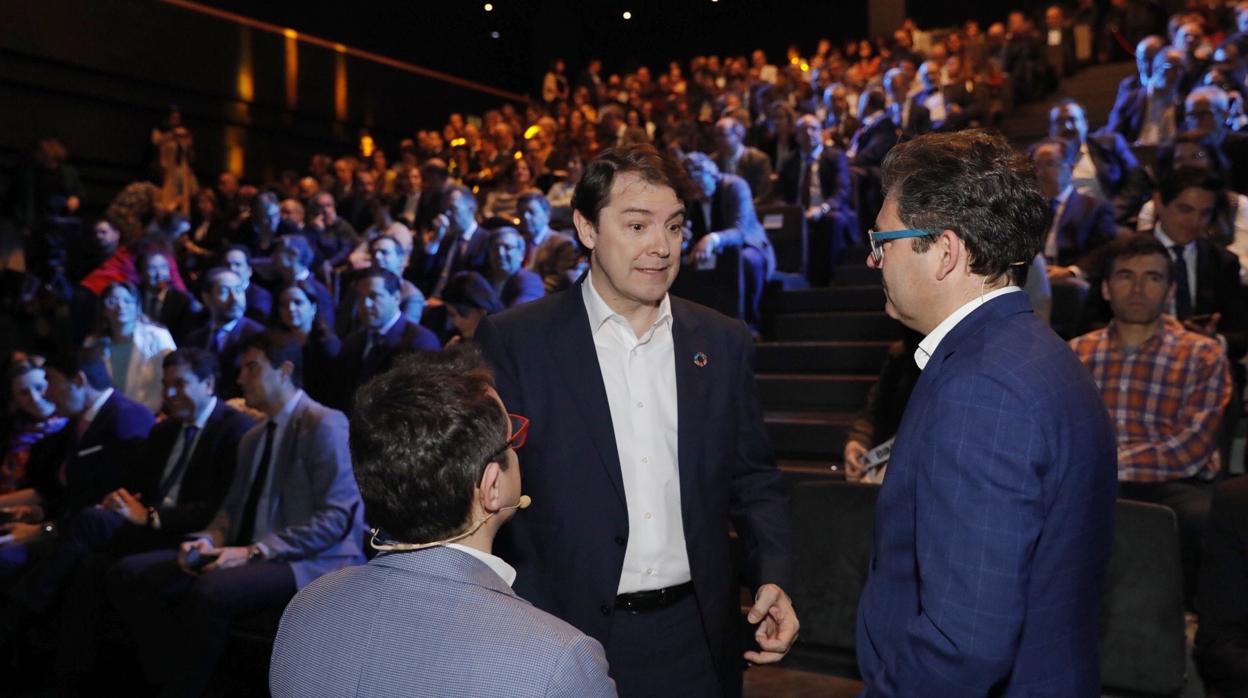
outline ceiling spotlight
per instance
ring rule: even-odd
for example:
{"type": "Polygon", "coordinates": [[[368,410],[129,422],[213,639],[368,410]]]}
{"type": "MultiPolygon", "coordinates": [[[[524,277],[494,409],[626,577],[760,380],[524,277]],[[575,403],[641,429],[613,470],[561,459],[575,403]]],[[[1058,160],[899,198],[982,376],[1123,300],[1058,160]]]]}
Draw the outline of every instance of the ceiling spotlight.
{"type": "Polygon", "coordinates": [[[622,17],[626,20],[630,20],[632,17],[632,13],[628,11],[624,11],[622,17]]]}
{"type": "Polygon", "coordinates": [[[492,31],[490,35],[492,39],[499,39],[501,34],[497,31],[492,31]]]}
{"type": "Polygon", "coordinates": [[[494,7],[491,3],[485,3],[484,6],[484,11],[489,12],[493,11],[494,7]]]}

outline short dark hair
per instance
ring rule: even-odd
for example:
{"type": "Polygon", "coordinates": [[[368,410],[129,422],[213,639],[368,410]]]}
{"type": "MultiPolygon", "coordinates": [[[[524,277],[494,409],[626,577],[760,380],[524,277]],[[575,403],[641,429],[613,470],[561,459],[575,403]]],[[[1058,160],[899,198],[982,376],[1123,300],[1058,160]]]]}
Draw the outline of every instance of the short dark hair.
{"type": "Polygon", "coordinates": [[[274,251],[285,251],[292,252],[296,257],[300,265],[304,267],[310,266],[314,259],[314,254],[312,249],[306,238],[301,235],[283,235],[277,238],[274,251]]]}
{"type": "Polygon", "coordinates": [[[1171,280],[1172,274],[1171,257],[1165,245],[1151,233],[1133,233],[1114,240],[1105,247],[1102,268],[1102,276],[1103,280],[1109,280],[1113,273],[1116,262],[1122,259],[1130,259],[1150,255],[1158,255],[1166,260],[1166,279],[1168,284],[1171,280]]]}
{"type": "Polygon", "coordinates": [[[202,279],[201,291],[204,293],[210,293],[221,275],[228,273],[238,275],[234,272],[226,267],[219,266],[211,268],[203,274],[202,279]]]}
{"type": "Polygon", "coordinates": [[[580,181],[576,186],[572,200],[572,208],[596,226],[600,212],[609,202],[612,186],[617,175],[631,172],[653,185],[669,187],[674,190],[679,201],[686,206],[692,199],[692,184],[683,166],[672,157],[661,152],[649,143],[639,143],[605,150],[587,165],[580,181]]]}
{"type": "Polygon", "coordinates": [[[289,361],[293,367],[291,378],[293,385],[297,387],[302,387],[302,346],[293,333],[281,329],[271,328],[249,336],[242,343],[240,353],[253,349],[260,351],[266,358],[272,367],[277,368],[283,363],[289,361]]]}
{"type": "Polygon", "coordinates": [[[1158,193],[1163,205],[1169,205],[1186,190],[1192,188],[1202,189],[1218,195],[1225,191],[1225,182],[1213,172],[1201,168],[1189,167],[1181,167],[1174,170],[1158,184],[1158,193]]]}
{"type": "Polygon", "coordinates": [[[214,354],[204,349],[196,347],[183,347],[175,350],[166,355],[162,361],[162,369],[185,366],[201,381],[218,378],[219,362],[214,354]]]}
{"type": "Polygon", "coordinates": [[[520,195],[517,200],[517,211],[519,211],[527,206],[530,202],[537,201],[543,210],[549,214],[551,209],[551,205],[547,197],[543,194],[539,192],[529,192],[520,195]]]}
{"type": "Polygon", "coordinates": [[[457,312],[463,314],[472,309],[484,310],[489,315],[504,309],[502,302],[494,289],[481,274],[471,271],[461,271],[451,277],[442,293],[442,299],[446,305],[454,307],[457,312]]]}
{"type": "Polygon", "coordinates": [[[377,267],[371,266],[359,271],[353,283],[357,285],[361,282],[369,279],[378,278],[382,279],[384,283],[386,291],[392,294],[397,294],[401,293],[402,281],[399,276],[388,270],[377,267]]]}
{"type": "Polygon", "coordinates": [[[478,202],[476,197],[470,189],[461,185],[453,185],[445,189],[442,199],[442,204],[443,208],[449,208],[451,198],[453,194],[458,193],[469,201],[471,207],[474,212],[478,210],[478,202]]]}
{"type": "MultiPolygon", "coordinates": [[[[979,130],[926,134],[894,147],[883,161],[883,191],[897,198],[899,216],[908,227],[936,232],[951,229],[967,246],[971,271],[993,281],[1008,274],[1012,282],[1020,285],[1032,260],[1042,248],[1050,213],[1048,202],[1041,193],[1032,162],[1009,146],[1004,137],[979,130]]],[[[914,239],[915,251],[924,252],[932,242],[932,238],[914,239]]]]}
{"type": "Polygon", "coordinates": [[[1042,147],[1052,146],[1060,149],[1064,164],[1072,166],[1075,164],[1075,156],[1077,152],[1071,145],[1069,141],[1055,137],[1045,137],[1034,143],[1028,147],[1026,153],[1028,158],[1034,160],[1037,153],[1042,147]]]}
{"type": "Polygon", "coordinates": [[[231,252],[237,251],[243,255],[249,267],[251,266],[251,253],[249,248],[244,245],[238,244],[231,244],[225,248],[225,249],[222,253],[222,261],[231,252]]]}
{"type": "Polygon", "coordinates": [[[97,391],[103,391],[114,386],[106,364],[103,345],[96,344],[75,350],[71,349],[54,353],[47,360],[43,368],[58,371],[66,378],[72,380],[80,373],[84,375],[89,385],[97,391]]]}
{"type": "Polygon", "coordinates": [[[494,383],[481,355],[470,345],[461,344],[439,353],[411,353],[396,357],[394,368],[366,383],[358,392],[348,433],[353,467],[370,525],[383,529],[388,536],[404,542],[419,543],[443,539],[459,533],[470,515],[472,494],[492,456],[496,455],[506,438],[507,426],[496,401],[487,391],[494,383]]]}
{"type": "Polygon", "coordinates": [[[1201,148],[1210,164],[1212,171],[1220,177],[1225,177],[1226,173],[1231,169],[1228,161],[1221,149],[1210,141],[1205,133],[1198,131],[1186,131],[1177,135],[1173,140],[1160,146],[1157,151],[1157,167],[1159,179],[1164,179],[1173,174],[1175,153],[1179,144],[1194,144],[1201,148]]]}
{"type": "Polygon", "coordinates": [[[371,253],[380,241],[391,241],[401,253],[404,252],[404,247],[395,236],[388,234],[383,234],[374,238],[368,242],[368,249],[371,253]]]}

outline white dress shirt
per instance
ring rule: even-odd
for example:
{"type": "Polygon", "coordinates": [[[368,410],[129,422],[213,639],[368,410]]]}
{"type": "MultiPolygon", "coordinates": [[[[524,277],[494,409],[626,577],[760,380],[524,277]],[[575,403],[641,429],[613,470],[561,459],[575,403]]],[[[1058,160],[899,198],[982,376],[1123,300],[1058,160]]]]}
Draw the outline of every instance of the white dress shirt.
{"type": "Polygon", "coordinates": [[[682,520],[678,463],[678,420],[675,363],[670,296],[664,296],[657,318],[639,339],[626,319],[612,310],[594,288],[592,274],[588,274],[581,288],[608,400],[628,510],[629,532],[618,594],[671,587],[692,580],[682,520]]]}
{"type": "MultiPolygon", "coordinates": [[[[1196,305],[1197,254],[1195,241],[1193,240],[1182,247],[1182,255],[1187,276],[1190,307],[1194,309],[1196,305]]],[[[1164,232],[1159,221],[1154,232],[1155,236],[1167,249],[1168,260],[1173,261],[1173,247],[1176,243],[1164,232]]],[[[1174,302],[1172,300],[1169,311],[1172,316],[1176,312],[1174,302]]]]}
{"type": "Polygon", "coordinates": [[[976,297],[959,308],[938,324],[936,328],[923,339],[914,353],[914,359],[918,367],[923,370],[943,339],[960,322],[982,305],[995,298],[1014,292],[1020,292],[1024,289],[1017,286],[1010,285],[976,297]]]}
{"type": "Polygon", "coordinates": [[[1072,170],[1072,176],[1071,183],[1079,193],[1101,199],[1107,199],[1099,181],[1095,163],[1092,159],[1088,146],[1084,143],[1080,147],[1075,165],[1072,170]]]}
{"type": "MultiPolygon", "coordinates": [[[[213,397],[190,425],[185,424],[180,427],[179,432],[161,475],[159,482],[163,483],[170,474],[177,463],[183,450],[187,426],[195,426],[197,431],[192,443],[188,463],[202,436],[204,427],[216,406],[217,398],[213,397]]],[[[177,481],[172,483],[166,495],[159,504],[159,508],[169,508],[177,505],[180,492],[181,483],[187,473],[184,469],[177,481]]]]}
{"type": "Polygon", "coordinates": [[[446,543],[445,547],[457,550],[473,557],[482,562],[501,578],[509,587],[513,585],[517,574],[515,569],[499,557],[458,543],[446,543]]]}
{"type": "MultiPolygon", "coordinates": [[[[267,478],[257,505],[260,509],[256,512],[253,539],[258,541],[270,532],[270,516],[272,489],[274,485],[274,475],[278,468],[282,444],[287,432],[295,408],[306,394],[300,389],[290,398],[277,415],[270,418],[277,426],[274,432],[271,456],[267,478]]],[[[254,460],[250,465],[250,472],[254,478],[263,456],[264,436],[262,432],[254,460]]]]}

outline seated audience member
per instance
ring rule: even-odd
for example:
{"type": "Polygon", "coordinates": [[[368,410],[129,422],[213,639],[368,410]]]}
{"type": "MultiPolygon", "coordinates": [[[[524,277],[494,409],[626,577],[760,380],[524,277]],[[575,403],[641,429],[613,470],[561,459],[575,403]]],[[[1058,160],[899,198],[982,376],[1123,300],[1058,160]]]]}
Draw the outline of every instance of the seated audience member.
{"type": "Polygon", "coordinates": [[[804,114],[797,122],[797,149],[780,165],[779,188],[784,202],[801,206],[805,212],[811,249],[809,275],[813,285],[826,285],[843,251],[857,239],[858,220],[851,203],[852,192],[848,162],[843,150],[833,144],[824,144],[822,129],[816,117],[804,114]]]}
{"type": "Polygon", "coordinates": [[[321,191],[314,195],[311,215],[307,227],[308,237],[316,247],[317,255],[327,269],[340,269],[346,266],[350,253],[359,245],[362,239],[353,226],[347,221],[339,216],[334,195],[328,191],[321,191]]]}
{"type": "Polygon", "coordinates": [[[866,404],[856,415],[845,441],[843,457],[846,478],[852,481],[863,481],[878,484],[882,483],[888,460],[887,455],[869,469],[863,459],[870,450],[893,440],[909,399],[921,372],[914,360],[914,354],[923,336],[906,328],[903,339],[891,344],[878,379],[868,392],[866,404]]]}
{"type": "Polygon", "coordinates": [[[281,236],[273,247],[272,259],[284,285],[289,285],[297,281],[307,282],[315,290],[318,297],[317,310],[318,314],[328,327],[335,327],[335,313],[332,294],[311,272],[310,267],[314,258],[314,253],[306,238],[302,236],[281,236]]]}
{"type": "Polygon", "coordinates": [[[400,305],[403,315],[410,322],[417,323],[421,321],[426,300],[423,293],[411,282],[403,278],[409,259],[409,253],[395,237],[383,235],[369,242],[369,251],[373,266],[391,272],[401,279],[400,305]]]}
{"type": "Polygon", "coordinates": [[[886,109],[887,101],[884,91],[878,87],[865,90],[860,97],[859,106],[859,117],[863,121],[851,139],[846,154],[852,166],[864,168],[878,168],[887,154],[898,141],[897,126],[891,119],[886,109]]]}
{"type": "Polygon", "coordinates": [[[715,150],[713,161],[721,172],[742,178],[748,186],[753,201],[760,202],[767,200],[771,193],[771,174],[773,169],[771,159],[764,153],[756,148],[745,145],[746,127],[734,117],[724,117],[715,124],[715,150]]]}
{"type": "Polygon", "coordinates": [[[530,164],[525,158],[511,159],[500,174],[499,185],[486,196],[482,209],[483,218],[501,217],[512,221],[516,218],[518,198],[522,195],[541,191],[533,185],[533,177],[530,164]]]}
{"type": "Polygon", "coordinates": [[[767,280],[775,270],[775,253],[757,217],[745,183],[739,176],[721,174],[710,157],[695,152],[686,156],[685,166],[694,184],[695,202],[690,206],[692,238],[690,256],[696,264],[712,259],[726,248],[740,248],[744,276],[745,322],[757,332],[761,323],[760,306],[763,290],[767,280]]]}
{"type": "Polygon", "coordinates": [[[126,470],[133,465],[155,420],[150,410],[113,389],[105,358],[99,347],[87,347],[77,351],[51,357],[44,367],[48,383],[48,397],[55,405],[58,414],[71,420],[68,426],[32,446],[30,457],[30,487],[0,496],[0,507],[11,508],[17,522],[4,525],[4,532],[13,537],[0,547],[0,578],[10,577],[31,558],[41,557],[55,544],[57,529],[80,512],[100,502],[103,497],[125,483],[126,470]]]}
{"type": "Polygon", "coordinates": [[[931,60],[922,63],[917,72],[922,88],[911,97],[912,109],[916,106],[921,106],[927,111],[929,124],[933,130],[956,130],[964,124],[960,110],[960,105],[947,99],[941,84],[941,66],[939,61],[931,60]]]}
{"type": "MultiPolygon", "coordinates": [[[[1231,131],[1227,123],[1231,108],[1230,98],[1225,91],[1217,87],[1207,85],[1194,88],[1185,99],[1185,127],[1203,133],[1210,142],[1220,150],[1229,168],[1227,175],[1231,188],[1242,194],[1248,194],[1248,133],[1231,131]]],[[[1248,86],[1240,90],[1248,93],[1248,86]]]]}
{"type": "Polygon", "coordinates": [[[346,696],[419,695],[615,696],[601,645],[577,629],[518,598],[510,587],[516,571],[492,553],[493,538],[517,508],[525,507],[516,449],[522,448],[528,422],[508,414],[492,387],[489,371],[475,352],[459,350],[445,354],[404,357],[392,370],[361,388],[350,438],[355,473],[380,555],[366,565],[333,572],[302,589],[286,608],[273,649],[269,687],[275,697],[327,694],[346,696]],[[463,670],[465,656],[484,667],[508,665],[509,672],[463,670]],[[397,600],[389,604],[374,603],[380,597],[397,600]]]}
{"type": "Polygon", "coordinates": [[[1179,91],[1179,84],[1183,78],[1182,53],[1174,48],[1167,48],[1156,54],[1148,83],[1131,91],[1118,100],[1110,113],[1104,132],[1115,132],[1123,136],[1126,141],[1135,145],[1156,146],[1173,139],[1183,125],[1184,94],[1179,91]]]}
{"type": "Polygon", "coordinates": [[[375,200],[371,205],[370,210],[373,214],[372,223],[363,231],[361,243],[351,253],[348,258],[349,268],[356,270],[366,268],[372,264],[370,253],[370,246],[372,242],[382,236],[389,236],[395,238],[406,253],[410,253],[415,244],[415,239],[410,229],[403,223],[393,220],[388,209],[381,200],[375,200]]]}
{"type": "Polygon", "coordinates": [[[450,175],[447,163],[440,155],[427,159],[420,168],[422,183],[420,208],[412,230],[418,232],[427,230],[433,226],[433,221],[438,214],[444,211],[445,198],[450,181],[450,175]]]}
{"type": "Polygon", "coordinates": [[[344,339],[339,357],[337,375],[339,382],[338,404],[344,406],[348,413],[355,390],[374,376],[388,369],[395,355],[409,351],[437,351],[442,347],[435,334],[418,323],[408,321],[400,310],[401,284],[398,276],[384,269],[373,267],[360,272],[354,282],[360,328],[344,339]]]}
{"type": "Polygon", "coordinates": [[[542,279],[535,273],[523,268],[525,241],[522,235],[514,228],[505,225],[491,232],[489,240],[489,265],[487,278],[505,308],[511,307],[536,300],[545,295],[542,279]]]}
{"type": "Polygon", "coordinates": [[[62,653],[61,671],[70,663],[78,674],[91,666],[77,649],[95,654],[90,637],[98,633],[97,619],[103,607],[100,581],[108,564],[122,556],[177,545],[190,532],[203,529],[220,506],[234,473],[239,440],[254,423],[252,419],[215,398],[214,387],[217,366],[215,357],[201,349],[187,347],[164,357],[163,380],[167,418],[153,427],[135,462],[126,464],[125,486],[105,495],[99,506],[87,507],[66,522],[51,552],[8,591],[11,604],[0,618],[0,626],[26,615],[44,612],[73,579],[73,592],[66,596],[61,629],[64,648],[76,650],[62,653]],[[82,566],[93,553],[104,558],[82,566]]]}
{"type": "Polygon", "coordinates": [[[473,340],[478,325],[485,316],[501,311],[504,307],[493,288],[483,276],[475,272],[460,272],[451,278],[443,297],[449,318],[456,332],[447,345],[473,340]]]}
{"type": "Polygon", "coordinates": [[[79,284],[86,275],[97,268],[116,253],[120,244],[120,234],[115,226],[107,219],[103,218],[95,222],[89,235],[79,236],[77,243],[71,247],[68,262],[68,271],[71,281],[79,284]]]}
{"type": "Polygon", "coordinates": [[[41,441],[60,432],[69,421],[66,417],[56,414],[56,405],[47,398],[48,382],[44,368],[27,358],[14,361],[8,372],[12,403],[16,406],[16,413],[12,417],[2,461],[0,461],[0,495],[27,488],[31,474],[28,470],[32,448],[41,441]]]}
{"type": "MultiPolygon", "coordinates": [[[[253,271],[250,263],[249,252],[245,247],[238,245],[231,245],[226,251],[222,259],[223,267],[236,274],[240,278],[245,289],[246,316],[258,323],[263,324],[267,323],[272,314],[273,302],[272,294],[262,286],[256,283],[252,283],[253,271]]],[[[207,285],[207,280],[205,275],[205,285],[207,285]]]]}
{"type": "Polygon", "coordinates": [[[292,334],[301,343],[304,374],[303,388],[312,399],[323,404],[331,404],[336,398],[338,358],[341,348],[341,341],[324,322],[317,312],[318,297],[315,289],[305,281],[297,281],[279,292],[277,317],[279,326],[292,334]]]}
{"type": "Polygon", "coordinates": [[[273,192],[263,191],[256,195],[251,204],[250,215],[233,234],[233,243],[245,246],[249,251],[251,256],[266,257],[272,253],[275,241],[281,237],[289,235],[302,235],[302,231],[281,217],[279,199],[273,192]]]}
{"type": "MultiPolygon", "coordinates": [[[[1181,133],[1173,144],[1162,146],[1158,151],[1157,176],[1162,180],[1168,179],[1176,168],[1194,168],[1208,171],[1224,180],[1228,166],[1222,153],[1199,131],[1181,133]]],[[[1229,190],[1224,192],[1225,200],[1216,205],[1209,228],[1204,236],[1217,245],[1222,246],[1237,256],[1240,261],[1241,281],[1248,270],[1248,196],[1229,190]]],[[[1156,225],[1156,210],[1154,201],[1150,199],[1141,207],[1136,228],[1142,232],[1152,232],[1156,225]]]]}
{"type": "Polygon", "coordinates": [[[295,592],[326,572],[364,562],[362,506],[351,470],[346,416],[311,399],[301,389],[301,349],[296,339],[283,331],[271,330],[247,338],[243,351],[240,381],[248,405],[268,418],[247,432],[239,443],[236,472],[221,506],[205,530],[191,534],[179,547],[125,557],[106,576],[107,594],[133,633],[148,681],[161,685],[164,695],[199,695],[204,691],[225,647],[231,622],[237,615],[282,608],[295,592]]]}
{"type": "Polygon", "coordinates": [[[1089,135],[1085,112],[1079,103],[1071,99],[1062,99],[1049,111],[1049,135],[1070,142],[1073,153],[1072,183],[1077,192],[1113,203],[1116,223],[1123,226],[1132,226],[1136,214],[1148,195],[1148,184],[1146,176],[1122,135],[1114,132],[1089,135]]]}
{"type": "Polygon", "coordinates": [[[1052,284],[1077,286],[1087,292],[1089,276],[1095,276],[1100,268],[1095,256],[1097,249],[1114,240],[1118,233],[1111,206],[1107,203],[1077,191],[1071,182],[1073,167],[1072,154],[1067,141],[1048,137],[1030,148],[1030,157],[1036,169],[1041,191],[1050,201],[1052,216],[1042,252],[1046,261],[1048,278],[1052,284]]]}
{"type": "MultiPolygon", "coordinates": [[[[1197,606],[1200,618],[1195,641],[1195,659],[1209,696],[1237,698],[1248,695],[1248,598],[1242,591],[1248,587],[1248,477],[1237,477],[1220,484],[1214,489],[1205,538],[1197,606]]],[[[1248,5],[1241,12],[1248,14],[1248,5]]]]}
{"type": "Polygon", "coordinates": [[[422,243],[411,263],[417,284],[427,297],[440,298],[452,275],[463,270],[483,272],[488,264],[488,235],[481,230],[476,220],[477,202],[471,191],[461,185],[447,188],[442,212],[435,217],[431,228],[424,233],[422,243]]]}
{"type": "Polygon", "coordinates": [[[398,190],[390,205],[390,214],[393,220],[403,223],[408,228],[413,230],[416,226],[416,221],[422,217],[421,203],[423,184],[422,176],[420,168],[414,165],[409,165],[400,170],[396,183],[398,190]]]}
{"type": "Polygon", "coordinates": [[[210,188],[203,188],[195,193],[195,210],[192,216],[191,229],[183,239],[179,257],[179,264],[187,270],[189,275],[197,277],[200,272],[212,266],[222,250],[227,244],[228,227],[216,191],[210,188]]]}
{"type": "Polygon", "coordinates": [[[139,274],[140,308],[146,318],[165,327],[173,337],[175,342],[184,342],[187,335],[199,325],[197,304],[190,295],[171,286],[170,268],[166,256],[159,251],[151,250],[141,254],[137,260],[136,268],[139,274]]]}
{"type": "Polygon", "coordinates": [[[113,282],[104,292],[100,299],[101,319],[98,333],[88,337],[87,344],[100,346],[104,355],[111,383],[123,394],[148,408],[152,413],[159,413],[162,404],[161,367],[164,357],[176,348],[173,338],[165,327],[151,322],[139,309],[139,290],[129,282],[113,282]]]}
{"type": "Polygon", "coordinates": [[[245,316],[246,306],[246,291],[240,276],[232,271],[218,267],[208,271],[204,277],[203,301],[209,311],[210,321],[208,325],[197,330],[188,336],[186,345],[207,349],[218,357],[220,370],[217,391],[218,396],[224,399],[236,398],[241,394],[237,382],[239,371],[239,357],[243,341],[249,337],[264,330],[264,326],[245,316]]]}
{"type": "Polygon", "coordinates": [[[1180,529],[1186,598],[1190,601],[1195,593],[1202,536],[1205,528],[1214,479],[1222,466],[1217,444],[1223,413],[1231,397],[1231,383],[1226,354],[1218,341],[1187,329],[1166,312],[1175,295],[1186,292],[1175,281],[1175,267],[1165,246],[1152,236],[1132,235],[1108,246],[1101,292],[1114,314],[1109,326],[1074,339],[1069,342],[1100,388],[1105,404],[1117,427],[1120,497],[1166,505],[1176,512],[1180,529]]]}
{"type": "Polygon", "coordinates": [[[1165,41],[1162,37],[1155,35],[1150,35],[1139,40],[1134,53],[1137,71],[1120,80],[1115,99],[1115,105],[1122,101],[1127,94],[1134,90],[1148,85],[1152,72],[1153,58],[1166,46],[1165,41]]]}
{"type": "Polygon", "coordinates": [[[295,198],[287,198],[279,201],[279,216],[281,220],[289,224],[301,234],[305,234],[304,230],[306,217],[306,211],[301,201],[295,198]]]}
{"type": "Polygon", "coordinates": [[[520,197],[517,204],[521,231],[527,242],[524,263],[524,268],[538,275],[542,280],[545,291],[549,293],[560,290],[576,279],[569,279],[569,272],[577,268],[580,261],[578,247],[571,236],[554,230],[550,227],[551,202],[540,193],[530,193],[520,197]]]}
{"type": "Polygon", "coordinates": [[[932,128],[930,112],[923,104],[912,99],[910,91],[912,75],[900,68],[891,68],[885,73],[883,82],[888,98],[888,109],[890,118],[900,131],[903,137],[907,138],[929,132],[932,128]]]}

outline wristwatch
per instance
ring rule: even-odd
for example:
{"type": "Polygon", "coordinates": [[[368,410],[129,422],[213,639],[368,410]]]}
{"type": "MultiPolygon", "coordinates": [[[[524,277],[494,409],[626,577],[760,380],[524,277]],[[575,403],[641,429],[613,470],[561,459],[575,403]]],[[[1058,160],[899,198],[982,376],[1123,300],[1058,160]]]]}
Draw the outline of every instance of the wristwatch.
{"type": "Polygon", "coordinates": [[[258,543],[254,543],[248,547],[248,551],[247,562],[250,563],[267,560],[267,559],[263,549],[258,543]]]}

